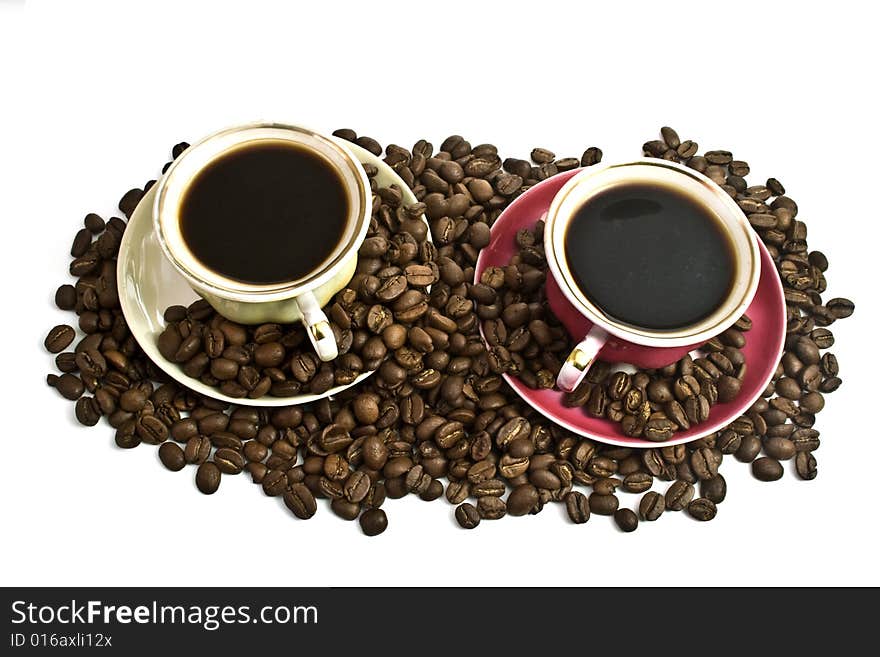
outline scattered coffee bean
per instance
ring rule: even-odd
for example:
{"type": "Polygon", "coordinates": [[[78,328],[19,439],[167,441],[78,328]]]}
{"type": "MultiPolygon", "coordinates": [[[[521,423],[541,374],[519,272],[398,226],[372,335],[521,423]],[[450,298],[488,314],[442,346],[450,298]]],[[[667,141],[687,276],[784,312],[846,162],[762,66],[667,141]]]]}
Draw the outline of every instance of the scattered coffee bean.
{"type": "Polygon", "coordinates": [[[700,497],[690,502],[687,507],[688,514],[695,519],[701,521],[710,521],[716,516],[717,510],[715,503],[704,497],[700,497]]]}
{"type": "Polygon", "coordinates": [[[83,396],[76,400],[75,411],[76,420],[85,426],[93,426],[97,424],[102,415],[100,407],[94,397],[83,396]]]}
{"type": "Polygon", "coordinates": [[[384,532],[387,528],[388,524],[387,515],[382,509],[375,508],[366,510],[360,517],[359,520],[363,533],[368,536],[375,536],[384,532]]]}
{"type": "Polygon", "coordinates": [[[654,491],[650,491],[643,496],[639,505],[639,513],[642,519],[648,521],[655,521],[661,516],[665,509],[665,500],[663,496],[654,491]]]}
{"type": "Polygon", "coordinates": [[[619,503],[618,498],[614,495],[605,495],[594,493],[589,496],[589,507],[591,512],[600,515],[611,515],[617,510],[619,503]]]}
{"type": "Polygon", "coordinates": [[[619,509],[614,513],[614,520],[621,531],[628,533],[635,531],[637,529],[639,520],[635,512],[627,508],[619,509]]]}
{"type": "Polygon", "coordinates": [[[476,507],[468,503],[463,503],[456,508],[455,515],[457,521],[460,526],[465,529],[472,529],[479,525],[481,517],[476,507]]]}
{"type": "Polygon", "coordinates": [[[44,341],[45,348],[51,353],[59,353],[69,346],[75,337],[75,331],[70,325],[58,325],[51,330],[47,335],[44,341]]]}
{"type": "Polygon", "coordinates": [[[50,385],[53,385],[60,394],[67,399],[74,401],[79,399],[85,391],[85,386],[81,379],[72,373],[65,373],[60,376],[54,378],[50,385]]]}
{"type": "Polygon", "coordinates": [[[583,524],[589,520],[591,511],[591,505],[585,495],[578,491],[572,491],[566,495],[565,500],[566,510],[571,521],[576,524],[583,524]]]}
{"type": "Polygon", "coordinates": [[[298,518],[305,520],[311,518],[316,512],[317,508],[317,504],[314,496],[310,489],[303,483],[295,483],[286,490],[283,495],[283,500],[288,509],[298,518]]]}
{"type": "Polygon", "coordinates": [[[714,477],[700,482],[700,492],[701,496],[707,498],[717,505],[725,500],[727,488],[726,481],[722,475],[719,474],[714,477]]]}
{"type": "Polygon", "coordinates": [[[674,511],[680,511],[686,508],[693,499],[695,493],[693,485],[687,482],[678,480],[674,482],[667,490],[665,496],[665,508],[674,511]]]}
{"type": "Polygon", "coordinates": [[[221,472],[217,465],[210,461],[206,461],[199,465],[196,475],[196,484],[199,491],[206,495],[210,495],[216,492],[220,484],[221,472]]]}
{"type": "Polygon", "coordinates": [[[172,471],[178,471],[184,468],[187,462],[183,449],[178,445],[172,442],[165,442],[159,447],[158,454],[160,460],[165,467],[172,471]]]}
{"type": "Polygon", "coordinates": [[[805,480],[811,480],[816,478],[817,474],[817,463],[814,455],[809,452],[798,452],[795,463],[798,476],[805,480]]]}
{"type": "Polygon", "coordinates": [[[768,457],[762,457],[755,460],[752,464],[752,472],[755,477],[762,481],[774,481],[780,479],[783,475],[784,471],[782,465],[775,459],[768,457]]]}
{"type": "Polygon", "coordinates": [[[764,450],[767,455],[778,460],[788,460],[794,457],[796,452],[796,447],[794,443],[787,438],[781,437],[771,437],[764,442],[764,450]]]}

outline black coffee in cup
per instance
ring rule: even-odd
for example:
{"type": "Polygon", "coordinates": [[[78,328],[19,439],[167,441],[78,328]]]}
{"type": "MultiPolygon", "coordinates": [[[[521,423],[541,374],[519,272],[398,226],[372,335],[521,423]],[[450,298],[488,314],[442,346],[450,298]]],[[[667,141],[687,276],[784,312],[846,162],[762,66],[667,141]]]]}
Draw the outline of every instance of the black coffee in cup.
{"type": "Polygon", "coordinates": [[[628,181],[600,191],[586,200],[575,210],[564,236],[565,257],[572,275],[581,291],[607,316],[630,325],[655,330],[676,329],[693,325],[709,316],[722,305],[731,292],[737,273],[734,246],[722,223],[712,210],[687,193],[672,186],[628,181]]]}
{"type": "Polygon", "coordinates": [[[239,146],[219,156],[197,173],[184,192],[180,207],[180,229],[184,242],[193,255],[206,266],[225,277],[249,284],[266,285],[297,280],[318,268],[340,243],[350,212],[348,197],[343,179],[333,165],[320,155],[297,144],[280,140],[261,140],[239,146]]]}

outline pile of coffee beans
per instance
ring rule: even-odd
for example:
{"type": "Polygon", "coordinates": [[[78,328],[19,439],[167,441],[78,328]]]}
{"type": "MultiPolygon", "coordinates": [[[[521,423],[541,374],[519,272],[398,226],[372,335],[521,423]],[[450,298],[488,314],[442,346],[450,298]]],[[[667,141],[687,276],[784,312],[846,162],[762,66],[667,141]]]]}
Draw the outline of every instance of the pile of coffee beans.
{"type": "MultiPolygon", "coordinates": [[[[167,378],[144,354],[129,332],[116,295],[115,258],[126,221],[89,214],[74,240],[70,270],[77,282],[60,286],[55,296],[59,308],[76,312],[82,338],[72,326],[55,326],[45,339],[61,374],[49,374],[48,383],[67,399],[76,400],[76,419],[90,427],[106,416],[122,449],[157,444],[160,462],[174,472],[193,465],[197,490],[212,495],[223,479],[246,471],[267,496],[279,497],[296,518],[312,518],[322,497],[339,518],[358,521],[364,534],[377,535],[386,529],[385,499],[413,494],[427,501],[443,497],[456,506],[454,517],[463,528],[474,528],[483,520],[538,513],[550,502],[562,502],[572,523],[586,523],[592,515],[612,515],[621,531],[632,532],[641,521],[655,521],[667,511],[685,511],[697,521],[712,520],[726,495],[726,483],[718,468],[726,454],[751,463],[756,478],[768,482],[783,476],[782,461],[794,459],[797,473],[806,480],[815,477],[819,432],[812,427],[828,393],[840,386],[836,357],[825,351],[835,341],[828,325],[853,312],[853,303],[841,298],[822,303],[827,261],[821,253],[807,250],[805,225],[796,219],[797,207],[774,178],[758,188],[744,184],[749,166],[721,150],[697,156],[697,145],[664,128],[663,139],[646,145],[647,153],[700,167],[736,198],[771,251],[785,285],[789,319],[785,355],[772,384],[748,412],[723,430],[687,445],[639,449],[605,446],[575,435],[545,419],[520,401],[500,376],[509,363],[498,348],[487,349],[479,334],[480,314],[494,303],[473,276],[476,257],[489,240],[489,228],[508,203],[530,186],[562,170],[598,163],[602,151],[590,147],[579,160],[535,148],[530,161],[499,157],[496,147],[450,136],[436,149],[423,139],[409,149],[390,144],[384,151],[376,141],[345,129],[336,133],[385,158],[414,192],[421,205],[400,210],[392,189],[374,189],[375,220],[370,233],[390,244],[410,244],[412,215],[427,214],[435,248],[411,257],[437,274],[431,288],[408,279],[405,295],[420,295],[410,314],[395,317],[397,301],[374,301],[384,280],[406,273],[406,265],[369,247],[360,254],[372,262],[336,300],[351,326],[338,310],[331,315],[339,329],[350,331],[354,353],[368,368],[364,347],[371,338],[385,349],[376,374],[358,386],[308,406],[271,409],[231,405],[197,394],[167,378]],[[360,305],[390,307],[389,325],[373,332],[360,305]],[[642,495],[631,509],[621,505],[622,492],[642,495]],[[652,490],[658,481],[671,482],[664,491],[652,490]],[[368,339],[355,350],[356,334],[368,339]]],[[[174,308],[169,316],[183,343],[197,324],[202,337],[185,363],[201,352],[208,360],[225,358],[229,328],[199,301],[186,309],[174,308]],[[205,336],[219,329],[224,349],[206,345],[205,336]]],[[[275,341],[288,353],[308,351],[284,327],[231,329],[245,352],[275,341]]],[[[122,215],[129,216],[152,182],[126,193],[119,203],[122,215]]],[[[547,339],[539,335],[518,336],[521,343],[547,339]]],[[[272,375],[254,365],[260,381],[272,375]]],[[[179,143],[171,152],[176,158],[187,146],[179,143]]],[[[685,379],[678,363],[675,379],[685,379]]]]}
{"type": "MultiPolygon", "coordinates": [[[[563,396],[563,404],[572,407],[584,407],[589,415],[619,423],[625,436],[657,442],[669,441],[677,430],[684,430],[707,420],[713,404],[733,401],[739,392],[747,368],[741,348],[746,344],[745,334],[751,327],[751,320],[744,315],[735,325],[701,347],[707,355],[694,358],[690,354],[662,369],[627,372],[597,360],[577,389],[563,396]]],[[[482,320],[493,371],[512,374],[532,388],[553,388],[562,363],[576,345],[549,309],[544,286],[548,268],[543,248],[544,222],[538,221],[533,230],[521,229],[515,237],[518,252],[505,267],[487,267],[480,280],[470,288],[470,295],[477,303],[477,314],[482,320]]]]}
{"type": "MultiPolygon", "coordinates": [[[[356,274],[346,287],[325,310],[336,339],[339,356],[331,362],[322,362],[315,353],[301,324],[283,325],[271,323],[248,327],[223,318],[203,299],[188,307],[174,306],[165,310],[166,329],[158,337],[158,350],[169,361],[180,364],[186,374],[232,398],[289,397],[303,393],[320,395],[335,387],[352,384],[362,373],[375,370],[391,356],[404,367],[412,367],[433,342],[429,332],[410,328],[428,312],[427,290],[441,278],[436,249],[429,239],[423,203],[404,205],[401,190],[395,185],[384,189],[376,186],[374,166],[367,165],[374,194],[370,227],[358,255],[356,274]]],[[[429,385],[436,375],[429,373],[422,376],[422,385],[429,385]]]]}

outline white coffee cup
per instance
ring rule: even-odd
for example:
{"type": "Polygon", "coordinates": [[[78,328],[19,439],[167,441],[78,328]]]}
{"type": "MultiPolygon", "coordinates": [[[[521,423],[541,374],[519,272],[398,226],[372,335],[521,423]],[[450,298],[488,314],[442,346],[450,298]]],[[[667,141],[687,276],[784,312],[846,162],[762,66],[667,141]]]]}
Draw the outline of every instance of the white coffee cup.
{"type": "MultiPolygon", "coordinates": [[[[195,291],[203,297],[223,316],[243,324],[302,322],[318,356],[325,362],[338,356],[337,345],[327,317],[321,309],[345,286],[355,273],[358,250],[364,239],[370,223],[372,197],[369,181],[363,168],[352,153],[340,142],[303,127],[274,123],[256,123],[226,129],[211,135],[194,144],[178,157],[158,182],[153,214],[154,227],[164,254],[195,291]],[[203,264],[186,245],[180,226],[180,208],[187,189],[199,172],[229,151],[259,141],[289,142],[320,157],[336,171],[343,183],[348,200],[349,213],[341,238],[328,255],[316,268],[297,279],[269,285],[251,284],[229,278],[203,264]]],[[[309,240],[309,234],[303,234],[302,239],[309,240]]]]}

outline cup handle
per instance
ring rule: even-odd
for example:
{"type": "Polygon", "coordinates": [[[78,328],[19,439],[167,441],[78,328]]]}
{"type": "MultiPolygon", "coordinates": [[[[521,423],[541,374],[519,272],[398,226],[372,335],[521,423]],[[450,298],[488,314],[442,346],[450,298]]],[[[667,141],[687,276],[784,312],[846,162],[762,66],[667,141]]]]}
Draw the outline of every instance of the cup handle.
{"type": "Polygon", "coordinates": [[[580,343],[570,353],[560,370],[556,380],[557,387],[565,392],[573,392],[585,377],[589,369],[608,339],[608,334],[602,329],[594,325],[580,343]]]}
{"type": "Polygon", "coordinates": [[[302,316],[302,320],[309,338],[317,354],[322,361],[329,361],[335,359],[338,355],[338,349],[335,337],[328,320],[312,292],[306,292],[294,299],[302,316]]]}

